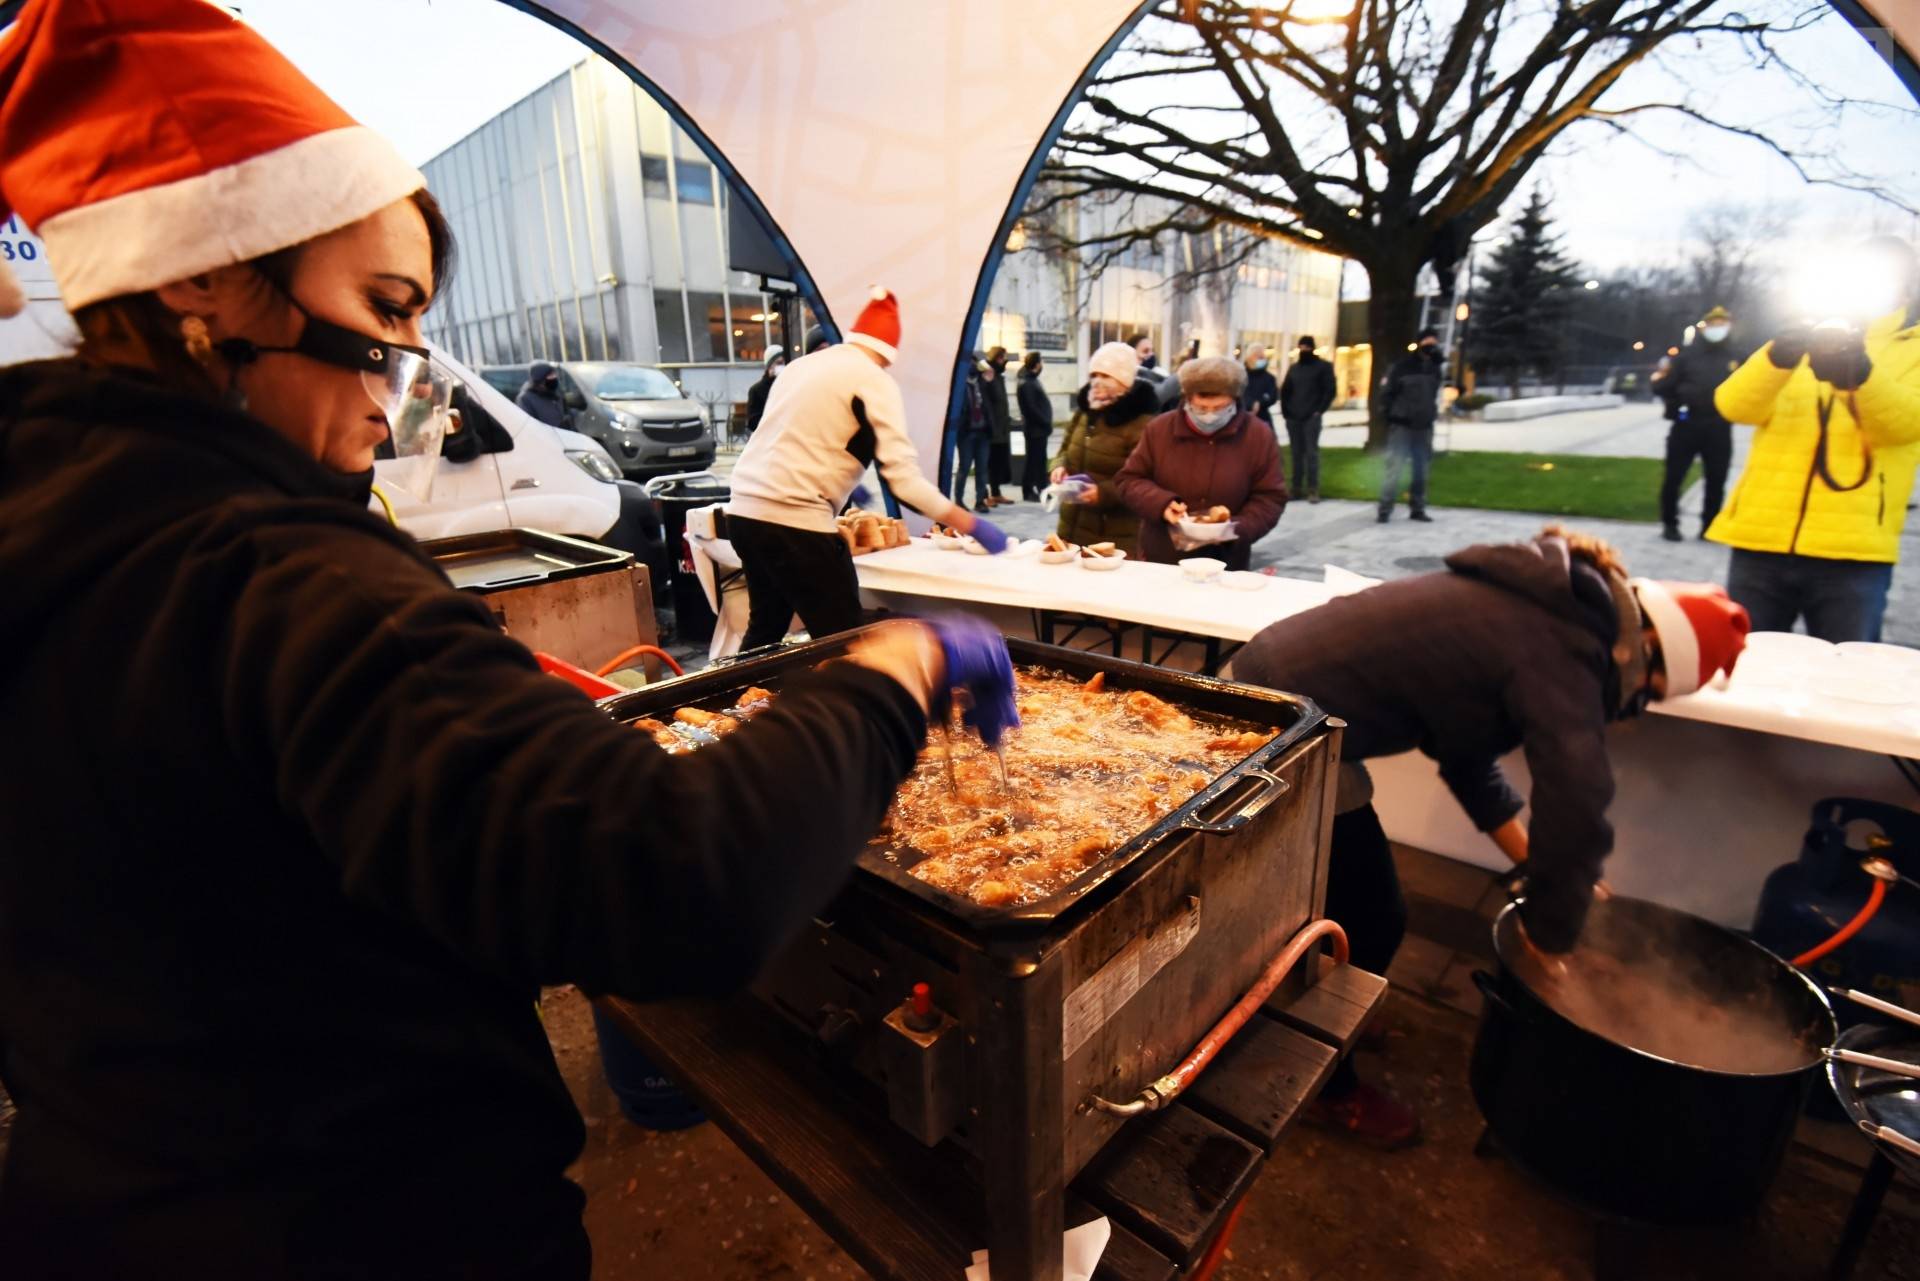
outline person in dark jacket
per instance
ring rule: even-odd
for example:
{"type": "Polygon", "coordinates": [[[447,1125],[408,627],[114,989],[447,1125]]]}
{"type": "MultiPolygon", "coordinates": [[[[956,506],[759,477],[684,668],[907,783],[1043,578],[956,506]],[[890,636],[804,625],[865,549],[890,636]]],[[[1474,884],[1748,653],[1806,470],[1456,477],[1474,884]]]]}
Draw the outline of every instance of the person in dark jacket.
{"type": "Polygon", "coordinates": [[[520,389],[515,400],[516,405],[535,419],[550,426],[561,427],[566,426],[567,412],[559,393],[559,372],[553,364],[538,360],[531,365],[528,377],[520,389]]]}
{"type": "Polygon", "coordinates": [[[1274,427],[1273,408],[1280,399],[1280,385],[1271,370],[1267,350],[1263,345],[1255,344],[1246,351],[1244,361],[1247,371],[1245,388],[1240,399],[1241,407],[1252,413],[1270,428],[1274,427]]]}
{"type": "Polygon", "coordinates": [[[451,233],[419,176],[382,138],[355,127],[249,26],[194,0],[34,5],[14,30],[0,201],[61,240],[55,275],[82,338],[76,356],[0,371],[0,719],[21,744],[0,779],[0,1063],[18,1109],[0,1188],[0,1251],[9,1278],[589,1277],[581,1192],[564,1174],[585,1138],[534,1005],[543,983],[646,999],[736,990],[835,893],[918,753],[935,691],[997,664],[989,638],[913,625],[878,632],[853,662],[806,675],[739,733],[693,755],[669,755],[550,675],[406,535],[367,510],[374,452],[429,368],[420,315],[445,283],[451,233]],[[45,182],[46,169],[102,174],[100,108],[147,101],[171,123],[116,154],[117,185],[45,182]],[[236,155],[230,121],[269,102],[284,134],[335,143],[319,153],[295,142],[236,155]],[[256,181],[213,184],[189,207],[171,187],[245,163],[256,181]],[[259,259],[197,228],[246,226],[259,259]],[[175,83],[194,84],[197,113],[166,115],[175,83]],[[93,58],[138,36],[142,59],[93,58]],[[151,237],[141,254],[108,253],[131,233],[151,237]]]}
{"type": "Polygon", "coordinates": [[[745,432],[750,436],[758,426],[764,414],[767,399],[778,376],[786,362],[783,348],[778,345],[769,346],[763,364],[763,375],[749,388],[746,405],[745,432]]]}
{"type": "Polygon", "coordinates": [[[984,381],[990,369],[980,360],[969,372],[962,389],[959,421],[955,435],[957,455],[952,478],[952,499],[957,506],[966,506],[963,494],[969,472],[973,475],[975,499],[972,510],[983,513],[990,510],[990,454],[992,443],[992,423],[984,381]]]}
{"type": "Polygon", "coordinates": [[[1401,477],[1410,459],[1409,514],[1413,521],[1431,521],[1426,509],[1428,476],[1443,373],[1437,331],[1430,328],[1420,332],[1415,350],[1396,361],[1384,382],[1385,414],[1389,429],[1387,454],[1379,500],[1378,523],[1388,523],[1400,489],[1401,477]]]}
{"type": "Polygon", "coordinates": [[[1115,481],[1158,408],[1157,385],[1140,375],[1133,348],[1121,342],[1107,342],[1091,354],[1088,380],[1075,397],[1075,411],[1065,431],[1059,454],[1052,461],[1050,477],[1056,485],[1072,476],[1084,477],[1094,488],[1078,501],[1062,501],[1056,531],[1058,538],[1082,546],[1108,541],[1131,556],[1136,554],[1140,521],[1119,495],[1115,481]]]}
{"type": "MultiPolygon", "coordinates": [[[[1373,807],[1364,760],[1417,750],[1437,762],[1442,779],[1477,827],[1526,872],[1521,914],[1526,939],[1549,954],[1568,951],[1578,938],[1613,838],[1606,814],[1614,792],[1604,734],[1610,721],[1636,714],[1649,699],[1689,693],[1737,660],[1747,629],[1747,615],[1716,586],[1630,580],[1613,549],[1596,539],[1550,527],[1532,542],[1470,547],[1447,558],[1445,571],[1386,582],[1274,623],[1252,638],[1231,663],[1234,678],[1305,695],[1346,723],[1325,912],[1348,930],[1354,965],[1384,974],[1405,932],[1405,908],[1388,843],[1373,807]],[[1532,782],[1530,831],[1519,819],[1524,803],[1504,777],[1497,760],[1515,747],[1524,750],[1532,782]]],[[[1360,1082],[1344,1065],[1319,1104],[1318,1119],[1382,1146],[1400,1146],[1418,1137],[1418,1119],[1407,1106],[1360,1082]]]]}
{"type": "Polygon", "coordinates": [[[1291,484],[1294,494],[1304,493],[1310,503],[1319,503],[1319,444],[1323,415],[1336,399],[1336,381],[1332,364],[1317,356],[1315,339],[1310,335],[1300,337],[1296,362],[1288,372],[1279,392],[1280,407],[1289,441],[1291,458],[1291,484]]]}
{"type": "Polygon", "coordinates": [[[989,506],[997,506],[1013,501],[1003,496],[1002,486],[1012,483],[1011,448],[1011,414],[1006,372],[1009,357],[1005,347],[995,346],[988,350],[983,362],[985,367],[981,372],[981,390],[990,428],[989,465],[989,506]]]}
{"type": "Polygon", "coordinates": [[[1670,422],[1660,500],[1664,539],[1681,542],[1679,499],[1684,480],[1696,456],[1702,463],[1705,487],[1699,536],[1703,538],[1721,507],[1732,454],[1732,427],[1715,406],[1714,392],[1742,363],[1729,341],[1733,320],[1726,308],[1715,306],[1701,319],[1693,342],[1681,348],[1656,386],[1670,422]]]}
{"type": "Polygon", "coordinates": [[[1274,434],[1237,403],[1244,386],[1245,367],[1226,357],[1191,358],[1179,367],[1183,406],[1151,421],[1115,483],[1121,498],[1140,518],[1140,558],[1169,565],[1188,555],[1222,559],[1231,570],[1247,569],[1253,545],[1277,524],[1288,498],[1274,434]],[[1216,506],[1227,508],[1235,535],[1227,541],[1188,545],[1177,525],[1188,513],[1198,517],[1216,506]]]}
{"type": "Polygon", "coordinates": [[[1022,478],[1022,496],[1025,501],[1039,501],[1041,490],[1048,484],[1048,463],[1053,414],[1052,402],[1040,380],[1043,364],[1040,352],[1030,351],[1025,355],[1020,372],[1016,397],[1020,413],[1024,452],[1022,478]]]}

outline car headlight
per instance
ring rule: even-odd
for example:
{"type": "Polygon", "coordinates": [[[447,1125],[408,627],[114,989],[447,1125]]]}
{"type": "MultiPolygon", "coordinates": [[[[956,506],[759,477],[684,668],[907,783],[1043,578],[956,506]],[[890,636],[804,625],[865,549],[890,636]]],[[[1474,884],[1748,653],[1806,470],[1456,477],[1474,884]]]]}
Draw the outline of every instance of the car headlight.
{"type": "Polygon", "coordinates": [[[613,416],[618,425],[629,430],[640,430],[642,426],[642,420],[637,416],[626,413],[617,413],[613,416]]]}
{"type": "Polygon", "coordinates": [[[565,455],[590,476],[599,481],[611,483],[622,479],[622,474],[607,455],[601,452],[581,450],[583,451],[567,451],[565,455]]]}

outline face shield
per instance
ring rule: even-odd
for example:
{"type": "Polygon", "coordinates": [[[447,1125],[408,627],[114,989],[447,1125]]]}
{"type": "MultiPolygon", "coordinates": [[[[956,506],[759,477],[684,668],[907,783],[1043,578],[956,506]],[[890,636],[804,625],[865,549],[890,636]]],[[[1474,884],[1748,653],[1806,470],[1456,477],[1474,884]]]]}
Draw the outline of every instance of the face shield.
{"type": "Polygon", "coordinates": [[[449,408],[455,380],[425,349],[360,341],[369,359],[383,368],[361,368],[362,385],[389,425],[394,464],[387,478],[423,503],[430,501],[433,481],[449,421],[449,408]]]}

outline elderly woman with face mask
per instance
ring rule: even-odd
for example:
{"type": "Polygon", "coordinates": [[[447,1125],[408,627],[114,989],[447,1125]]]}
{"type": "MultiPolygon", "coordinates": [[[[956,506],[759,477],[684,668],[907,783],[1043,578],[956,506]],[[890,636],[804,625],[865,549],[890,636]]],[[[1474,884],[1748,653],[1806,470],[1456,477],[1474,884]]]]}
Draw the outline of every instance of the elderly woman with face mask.
{"type": "Polygon", "coordinates": [[[1085,482],[1078,501],[1062,501],[1057,531],[1059,538],[1082,546],[1109,541],[1132,556],[1137,550],[1139,520],[1122,499],[1114,481],[1157,409],[1157,394],[1151,383],[1136,380],[1139,367],[1134,347],[1111,341],[1093,352],[1088,382],[1075,397],[1075,411],[1067,429],[1060,453],[1052,460],[1051,479],[1057,485],[1073,476],[1085,482]]]}
{"type": "MultiPolygon", "coordinates": [[[[915,760],[936,693],[983,671],[989,737],[1012,702],[1003,643],[958,625],[877,630],[844,662],[789,685],[755,722],[700,753],[670,756],[549,675],[405,535],[367,510],[375,450],[437,450],[450,386],[421,337],[422,314],[446,285],[452,240],[423,179],[380,137],[357,125],[246,26],[201,0],[30,0],[0,42],[0,220],[14,211],[40,234],[82,340],[75,355],[0,372],[1,718],[18,745],[0,787],[0,1070],[18,1107],[0,1196],[0,1238],[9,1276],[587,1278],[581,1191],[564,1176],[584,1137],[536,1012],[539,986],[565,982],[645,1000],[735,989],[832,896],[915,760]]],[[[0,316],[19,310],[21,291],[0,273],[0,316]]]]}
{"type": "Polygon", "coordinates": [[[1252,545],[1276,525],[1289,498],[1274,432],[1238,402],[1245,389],[1246,371],[1242,363],[1221,356],[1189,360],[1179,368],[1182,405],[1152,420],[1115,482],[1121,498],[1141,518],[1140,555],[1151,562],[1172,563],[1188,555],[1214,557],[1236,570],[1248,568],[1252,545]],[[1234,533],[1229,540],[1184,550],[1175,545],[1179,522],[1190,514],[1199,517],[1224,507],[1234,533]]]}

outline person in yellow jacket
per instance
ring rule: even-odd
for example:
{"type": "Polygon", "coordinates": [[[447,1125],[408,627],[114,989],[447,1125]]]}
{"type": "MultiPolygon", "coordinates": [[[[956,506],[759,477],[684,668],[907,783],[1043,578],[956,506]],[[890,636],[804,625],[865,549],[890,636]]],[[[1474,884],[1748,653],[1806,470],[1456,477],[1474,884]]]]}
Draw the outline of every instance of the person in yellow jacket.
{"type": "Polygon", "coordinates": [[[1715,391],[1714,404],[1727,420],[1756,425],[1749,458],[1731,499],[1712,524],[1706,537],[1731,547],[1728,595],[1749,611],[1754,631],[1789,631],[1803,617],[1809,634],[1832,641],[1878,641],[1920,448],[1920,284],[1913,251],[1905,242],[1881,239],[1869,247],[1903,278],[1902,305],[1861,328],[1788,328],[1752,356],[1715,391]]]}

